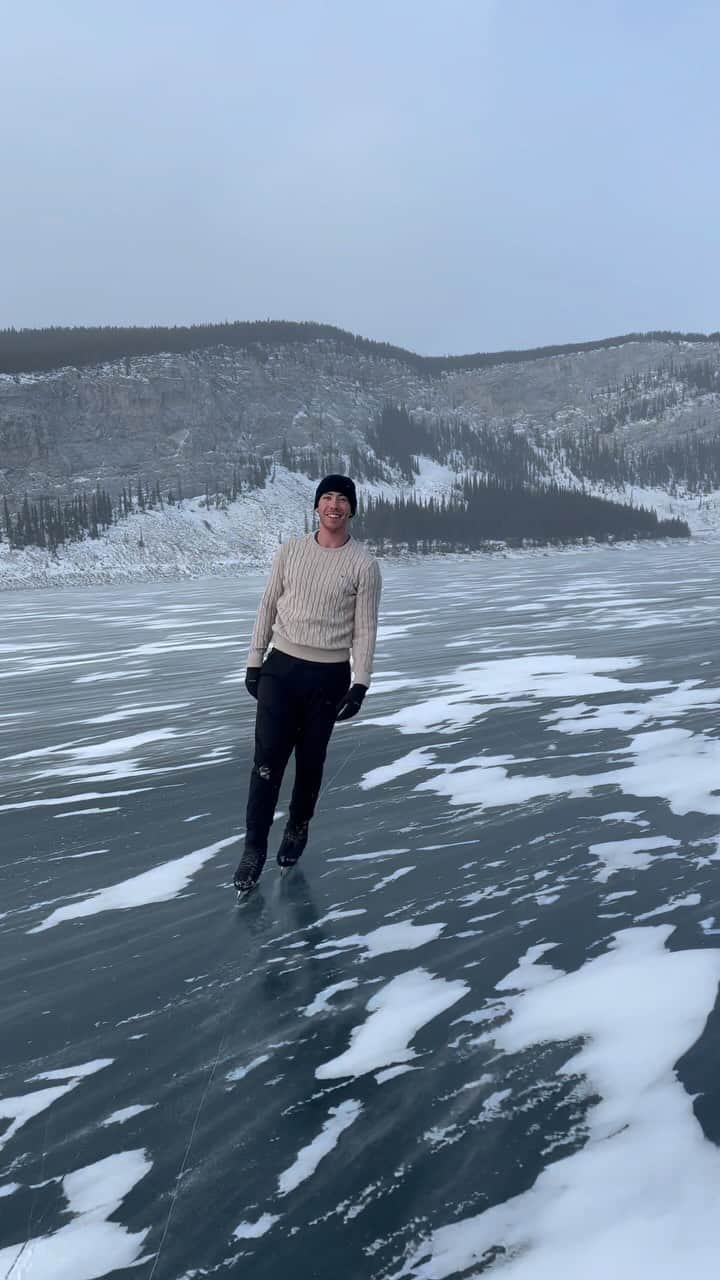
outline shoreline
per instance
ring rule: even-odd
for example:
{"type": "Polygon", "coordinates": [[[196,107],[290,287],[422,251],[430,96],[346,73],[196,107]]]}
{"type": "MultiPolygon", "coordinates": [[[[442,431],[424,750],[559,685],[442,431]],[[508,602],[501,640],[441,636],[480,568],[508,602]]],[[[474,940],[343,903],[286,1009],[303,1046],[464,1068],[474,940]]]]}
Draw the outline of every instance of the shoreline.
{"type": "MultiPolygon", "coordinates": [[[[209,578],[235,578],[245,574],[266,575],[270,567],[272,557],[242,558],[181,567],[176,565],[130,566],[124,571],[120,566],[99,568],[87,571],[69,569],[55,574],[40,573],[37,577],[28,576],[11,580],[5,578],[0,567],[0,594],[27,591],[57,591],[86,588],[191,582],[209,578]]],[[[485,557],[511,559],[529,556],[547,556],[553,554],[589,554],[595,552],[637,549],[652,546],[665,548],[717,541],[719,535],[691,533],[689,537],[667,538],[647,538],[608,542],[595,540],[586,542],[577,540],[564,543],[517,547],[498,544],[472,550],[435,550],[427,552],[410,551],[402,548],[378,552],[368,547],[383,565],[417,564],[443,560],[474,561],[485,557]]]]}

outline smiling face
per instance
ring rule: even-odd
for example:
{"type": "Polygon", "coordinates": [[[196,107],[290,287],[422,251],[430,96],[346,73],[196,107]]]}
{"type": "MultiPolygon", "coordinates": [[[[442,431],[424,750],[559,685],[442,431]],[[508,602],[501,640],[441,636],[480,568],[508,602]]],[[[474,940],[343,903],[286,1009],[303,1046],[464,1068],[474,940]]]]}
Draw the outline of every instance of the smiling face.
{"type": "Polygon", "coordinates": [[[317,508],[318,515],[321,527],[329,533],[335,535],[339,533],[346,533],[348,524],[351,517],[351,509],[349,501],[342,493],[332,491],[321,494],[317,508]]]}

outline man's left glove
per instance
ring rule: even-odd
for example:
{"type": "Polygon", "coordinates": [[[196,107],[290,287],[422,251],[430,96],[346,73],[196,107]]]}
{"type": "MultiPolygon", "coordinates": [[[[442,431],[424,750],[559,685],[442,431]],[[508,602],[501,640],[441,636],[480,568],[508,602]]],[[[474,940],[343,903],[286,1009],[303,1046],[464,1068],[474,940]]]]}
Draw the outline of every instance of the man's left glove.
{"type": "Polygon", "coordinates": [[[337,721],[342,721],[347,720],[355,716],[359,711],[367,691],[367,687],[359,683],[353,684],[338,705],[335,717],[337,721]]]}
{"type": "Polygon", "coordinates": [[[258,685],[261,671],[261,667],[250,667],[246,669],[245,685],[247,690],[253,698],[257,700],[258,696],[258,685]]]}

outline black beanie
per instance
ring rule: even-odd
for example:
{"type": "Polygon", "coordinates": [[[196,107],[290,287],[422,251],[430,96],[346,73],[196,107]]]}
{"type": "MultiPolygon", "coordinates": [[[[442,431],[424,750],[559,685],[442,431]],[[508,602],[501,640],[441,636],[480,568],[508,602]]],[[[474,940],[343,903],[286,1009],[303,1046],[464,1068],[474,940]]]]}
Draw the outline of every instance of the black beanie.
{"type": "Polygon", "coordinates": [[[339,493],[346,497],[350,505],[351,515],[355,515],[357,507],[357,499],[355,485],[351,478],[337,474],[331,474],[324,477],[318,485],[315,494],[314,509],[317,509],[320,498],[324,493],[333,492],[339,493]]]}

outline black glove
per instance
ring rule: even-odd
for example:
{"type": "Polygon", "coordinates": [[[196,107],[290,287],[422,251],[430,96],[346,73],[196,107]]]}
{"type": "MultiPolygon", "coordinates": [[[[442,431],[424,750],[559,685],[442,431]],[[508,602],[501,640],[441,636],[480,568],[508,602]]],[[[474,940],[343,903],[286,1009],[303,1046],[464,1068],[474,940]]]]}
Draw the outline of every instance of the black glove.
{"type": "Polygon", "coordinates": [[[261,667],[248,667],[246,671],[245,684],[247,690],[253,698],[257,700],[258,696],[258,685],[261,671],[261,667]]]}
{"type": "Polygon", "coordinates": [[[342,721],[347,720],[355,716],[359,711],[367,691],[367,687],[362,684],[353,684],[338,705],[335,717],[337,721],[342,721]]]}

